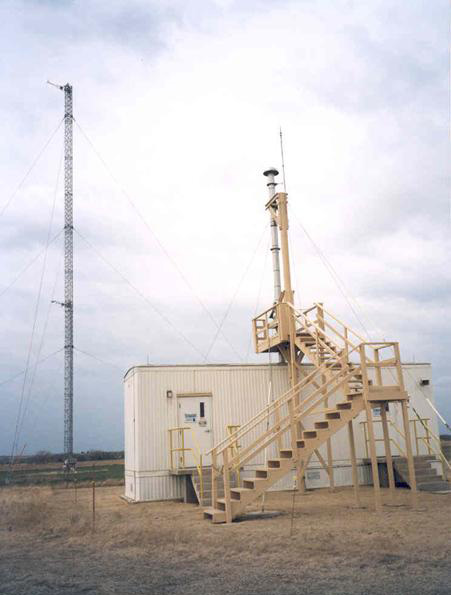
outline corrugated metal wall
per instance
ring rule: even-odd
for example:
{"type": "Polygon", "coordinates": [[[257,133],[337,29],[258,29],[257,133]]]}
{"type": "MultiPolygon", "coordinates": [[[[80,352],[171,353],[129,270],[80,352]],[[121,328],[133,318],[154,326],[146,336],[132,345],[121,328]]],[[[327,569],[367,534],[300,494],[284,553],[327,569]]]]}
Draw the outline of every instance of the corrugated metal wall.
{"type": "MultiPolygon", "coordinates": [[[[243,425],[267,404],[269,382],[271,378],[275,399],[289,389],[287,367],[280,364],[276,365],[218,366],[145,366],[132,368],[125,379],[125,464],[129,485],[126,481],[126,497],[137,500],[156,500],[182,497],[182,479],[169,474],[168,429],[177,426],[177,394],[196,393],[207,393],[212,395],[212,409],[213,443],[220,441],[226,434],[226,426],[230,424],[243,425]],[[167,398],[167,391],[172,391],[173,397],[167,398]]],[[[405,365],[405,382],[415,408],[424,417],[432,418],[431,411],[420,393],[419,378],[430,379],[431,372],[429,364],[405,365]]],[[[349,450],[346,427],[332,437],[335,470],[334,475],[337,485],[350,484],[349,450]]],[[[310,488],[327,486],[327,478],[314,456],[308,469],[313,471],[307,478],[307,484],[310,488]]],[[[362,413],[354,422],[357,454],[360,459],[366,456],[362,422],[366,418],[362,413]]],[[[402,428],[400,413],[397,406],[390,405],[390,414],[402,428]]],[[[292,478],[287,477],[280,483],[279,490],[292,488],[292,478]]],[[[264,454],[247,467],[249,471],[254,467],[263,463],[264,454]]],[[[421,387],[432,399],[431,386],[421,387]]],[[[362,484],[367,476],[367,470],[361,468],[362,484]]],[[[389,370],[383,370],[390,384],[391,374],[389,370]]],[[[437,421],[433,418],[433,430],[437,432],[437,421]]],[[[322,455],[326,458],[326,446],[320,449],[322,455]]],[[[376,432],[382,437],[381,426],[376,432]]]]}

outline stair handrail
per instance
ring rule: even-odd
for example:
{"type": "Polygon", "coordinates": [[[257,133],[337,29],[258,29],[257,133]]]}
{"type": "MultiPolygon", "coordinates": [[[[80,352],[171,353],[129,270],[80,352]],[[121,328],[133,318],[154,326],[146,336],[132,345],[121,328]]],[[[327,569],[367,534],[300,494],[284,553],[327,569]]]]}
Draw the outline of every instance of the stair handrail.
{"type": "MultiPolygon", "coordinates": [[[[411,408],[418,419],[425,429],[432,437],[436,441],[437,447],[436,445],[437,450],[435,454],[439,454],[438,455],[451,471],[451,465],[445,456],[441,447],[441,442],[439,437],[429,427],[424,424],[424,421],[413,406],[411,408]]],[[[426,443],[426,439],[421,436],[417,438],[424,440],[422,441],[426,443]]]]}
{"type": "MultiPolygon", "coordinates": [[[[351,379],[362,372],[362,366],[366,365],[366,358],[360,365],[354,364],[352,369],[342,367],[317,388],[312,394],[295,407],[292,412],[295,422],[299,422],[303,417],[313,414],[320,404],[325,401],[343,385],[351,379]]],[[[254,457],[264,448],[270,444],[278,437],[288,431],[290,425],[293,421],[290,413],[281,419],[276,421],[267,431],[262,433],[250,444],[241,450],[240,457],[234,457],[228,461],[228,467],[232,469],[243,464],[254,457]]],[[[394,346],[392,342],[383,342],[365,342],[356,347],[362,355],[362,346],[394,346]]],[[[289,391],[280,399],[274,403],[275,408],[280,408],[295,396],[289,391]]],[[[329,362],[315,369],[309,377],[309,383],[313,381],[316,375],[323,373],[328,368],[329,362]]],[[[248,433],[261,422],[257,415],[253,422],[244,426],[241,436],[248,433]]],[[[337,357],[336,364],[347,358],[354,349],[337,357]]],[[[216,450],[216,454],[221,454],[225,448],[216,450]]],[[[266,413],[265,409],[260,413],[266,413]]],[[[375,361],[373,365],[378,365],[375,361]]]]}
{"type": "MultiPolygon", "coordinates": [[[[339,331],[326,320],[324,320],[324,325],[341,338],[345,344],[344,348],[337,344],[316,321],[309,319],[305,314],[316,308],[322,308],[323,313],[327,313],[347,330],[358,337],[362,343],[366,343],[367,341],[361,337],[354,331],[336,318],[327,311],[319,304],[315,304],[312,308],[304,310],[298,310],[291,302],[285,302],[293,311],[296,316],[297,320],[302,319],[304,327],[313,327],[318,335],[322,335],[325,339],[327,338],[339,351],[351,347],[353,351],[359,347],[359,343],[355,343],[346,336],[346,332],[343,336],[339,331]]],[[[321,347],[336,356],[337,354],[334,350],[318,337],[321,342],[321,347]]],[[[366,356],[369,362],[372,360],[366,356]]]]}
{"type": "Polygon", "coordinates": [[[358,338],[360,343],[365,343],[369,340],[368,339],[363,337],[352,328],[339,319],[329,311],[322,305],[315,303],[316,308],[317,307],[321,307],[324,313],[331,317],[333,319],[339,324],[341,325],[350,332],[356,337],[358,338]]]}
{"type": "MultiPolygon", "coordinates": [[[[225,448],[230,448],[230,442],[241,438],[269,415],[287,403],[289,399],[293,397],[298,392],[312,382],[317,375],[324,374],[329,368],[329,362],[324,362],[322,365],[316,368],[309,374],[302,379],[294,386],[280,396],[280,397],[264,407],[257,414],[229,436],[226,436],[209,451],[205,454],[210,455],[214,450],[217,454],[221,454],[225,448]]],[[[336,359],[335,365],[339,363],[347,357],[348,353],[344,353],[336,359]]],[[[359,373],[355,366],[350,372],[351,376],[359,373]]],[[[343,373],[342,367],[338,373],[343,373]]]]}
{"type": "MultiPolygon", "coordinates": [[[[343,372],[341,369],[333,378],[329,379],[304,401],[294,408],[294,421],[298,422],[314,413],[320,404],[330,397],[341,385],[345,383],[353,376],[354,372],[349,372],[343,376],[343,372]],[[313,401],[305,411],[300,410],[311,401],[313,401]],[[333,383],[336,379],[341,381],[337,384],[333,383]],[[324,394],[322,392],[327,386],[327,389],[324,394]],[[338,376],[342,376],[341,380],[338,376]],[[319,398],[315,397],[319,394],[319,398]]],[[[291,415],[288,414],[277,422],[272,427],[262,434],[251,444],[247,447],[242,449],[239,457],[235,457],[229,461],[229,469],[232,470],[238,466],[243,465],[258,454],[278,437],[288,431],[292,422],[291,415]]]]}
{"type": "MultiPolygon", "coordinates": [[[[314,413],[320,404],[327,399],[353,376],[360,371],[360,366],[357,370],[347,371],[340,369],[337,373],[330,377],[310,395],[293,408],[294,421],[298,422],[303,418],[314,413]]],[[[274,441],[274,439],[288,431],[289,426],[292,422],[290,412],[281,419],[277,421],[267,430],[258,436],[250,445],[242,448],[238,456],[233,457],[229,462],[230,469],[243,464],[258,454],[261,450],[274,441]]],[[[250,431],[254,426],[247,431],[250,431]]]]}
{"type": "MultiPolygon", "coordinates": [[[[343,351],[343,349],[330,339],[323,329],[317,325],[317,324],[301,314],[290,304],[289,304],[293,309],[296,316],[296,320],[301,326],[301,328],[306,328],[310,335],[318,341],[319,346],[327,352],[335,357],[340,355],[329,346],[325,341],[326,337],[333,343],[337,350],[343,351]],[[316,336],[310,332],[309,327],[314,327],[316,332],[316,336]],[[303,323],[299,322],[301,315],[303,318],[303,323]],[[324,339],[323,339],[318,335],[323,335],[324,339]]],[[[349,342],[350,345],[354,346],[349,342]]]]}

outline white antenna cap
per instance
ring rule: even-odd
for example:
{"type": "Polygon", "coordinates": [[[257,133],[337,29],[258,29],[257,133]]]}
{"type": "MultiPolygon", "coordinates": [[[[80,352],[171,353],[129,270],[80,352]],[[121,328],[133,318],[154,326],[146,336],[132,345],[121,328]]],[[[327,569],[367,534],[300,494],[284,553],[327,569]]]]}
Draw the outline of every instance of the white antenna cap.
{"type": "Polygon", "coordinates": [[[273,177],[279,174],[279,172],[276,168],[272,167],[263,172],[263,175],[267,177],[273,177]]]}

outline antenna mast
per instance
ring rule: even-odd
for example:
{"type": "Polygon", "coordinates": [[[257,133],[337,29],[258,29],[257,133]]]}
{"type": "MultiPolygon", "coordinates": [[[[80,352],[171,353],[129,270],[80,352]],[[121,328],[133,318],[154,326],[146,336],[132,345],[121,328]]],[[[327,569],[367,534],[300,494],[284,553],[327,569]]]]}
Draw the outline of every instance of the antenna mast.
{"type": "Polygon", "coordinates": [[[64,348],[64,453],[66,457],[66,464],[73,464],[72,456],[73,452],[73,103],[72,86],[68,83],[61,85],[48,81],[46,82],[64,92],[65,109],[64,114],[64,302],[56,302],[64,308],[65,327],[64,348]]]}
{"type": "Polygon", "coordinates": [[[72,86],[67,83],[63,88],[65,101],[64,130],[64,287],[65,338],[64,351],[64,453],[70,459],[73,454],[73,105],[72,86]]]}

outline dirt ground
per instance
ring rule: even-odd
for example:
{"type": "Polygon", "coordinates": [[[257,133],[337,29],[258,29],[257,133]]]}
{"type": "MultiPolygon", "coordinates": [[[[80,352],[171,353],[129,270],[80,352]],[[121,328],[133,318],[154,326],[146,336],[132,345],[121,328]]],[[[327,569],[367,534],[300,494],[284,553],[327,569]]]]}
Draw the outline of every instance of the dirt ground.
{"type": "Polygon", "coordinates": [[[289,595],[300,594],[385,595],[389,594],[420,595],[451,594],[451,495],[419,493],[418,507],[413,511],[408,506],[410,491],[397,489],[396,502],[390,506],[388,493],[384,492],[384,511],[379,514],[372,513],[372,489],[362,488],[364,508],[355,509],[352,489],[314,491],[295,496],[293,517],[293,493],[274,493],[267,496],[266,509],[282,513],[270,518],[245,519],[230,525],[213,525],[203,519],[198,507],[177,502],[165,502],[130,505],[121,500],[122,487],[97,488],[96,530],[92,531],[91,489],[77,489],[77,502],[73,490],[41,488],[5,488],[0,491],[0,591],[1,595],[88,594],[189,594],[289,595]]]}

